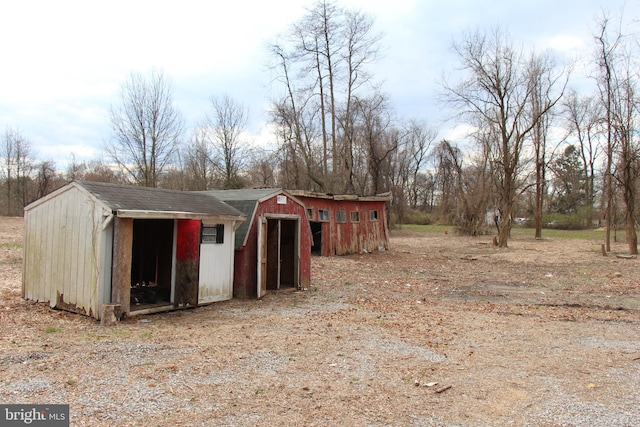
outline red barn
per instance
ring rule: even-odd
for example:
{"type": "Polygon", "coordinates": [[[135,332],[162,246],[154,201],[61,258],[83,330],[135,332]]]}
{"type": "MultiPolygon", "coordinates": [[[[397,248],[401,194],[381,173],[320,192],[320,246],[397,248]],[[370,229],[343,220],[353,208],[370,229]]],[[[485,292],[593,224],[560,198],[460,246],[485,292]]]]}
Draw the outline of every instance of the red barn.
{"type": "Polygon", "coordinates": [[[343,255],[370,252],[389,249],[389,236],[386,203],[391,200],[391,195],[364,196],[346,195],[335,195],[294,190],[289,192],[306,205],[308,219],[312,233],[313,239],[312,251],[323,256],[343,255]]]}
{"type": "Polygon", "coordinates": [[[275,290],[288,287],[308,288],[311,278],[311,234],[304,204],[285,190],[270,188],[264,189],[215,190],[204,192],[212,195],[244,213],[248,218],[236,231],[234,281],[234,296],[241,298],[261,297],[269,290],[275,290]]]}

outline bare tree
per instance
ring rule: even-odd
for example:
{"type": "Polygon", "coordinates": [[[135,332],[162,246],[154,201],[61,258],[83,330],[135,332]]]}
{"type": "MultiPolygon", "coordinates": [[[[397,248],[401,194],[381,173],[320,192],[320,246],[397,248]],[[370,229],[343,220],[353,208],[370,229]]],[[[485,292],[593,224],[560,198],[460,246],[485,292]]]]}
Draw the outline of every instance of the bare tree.
{"type": "Polygon", "coordinates": [[[120,170],[116,170],[108,163],[102,159],[96,159],[87,163],[86,170],[82,175],[82,179],[88,181],[104,182],[122,184],[127,183],[127,178],[120,170]]]}
{"type": "Polygon", "coordinates": [[[266,150],[257,148],[252,153],[250,157],[248,167],[246,171],[247,179],[249,184],[255,187],[274,187],[278,185],[277,176],[274,166],[277,162],[276,158],[277,154],[266,150]]]}
{"type": "Polygon", "coordinates": [[[325,165],[317,160],[321,158],[324,163],[324,155],[322,151],[318,154],[319,150],[315,143],[318,137],[317,115],[319,111],[313,106],[311,90],[297,89],[294,81],[291,77],[292,59],[280,46],[275,45],[270,48],[277,61],[276,67],[279,71],[278,79],[285,87],[286,94],[280,101],[272,103],[271,116],[272,123],[276,126],[276,135],[281,145],[279,151],[281,162],[282,184],[290,188],[326,191],[327,185],[325,180],[326,176],[323,172],[325,165]]]}
{"type": "Polygon", "coordinates": [[[72,155],[64,175],[67,181],[79,180],[103,182],[118,183],[125,183],[126,179],[121,172],[115,169],[110,165],[101,159],[92,160],[88,162],[84,161],[80,162],[77,161],[75,155],[72,155]]]}
{"type": "Polygon", "coordinates": [[[195,130],[190,143],[185,149],[183,169],[184,168],[187,182],[186,186],[189,190],[198,191],[204,191],[214,188],[214,176],[213,153],[211,145],[207,141],[204,129],[199,128],[195,130]]]}
{"type": "Polygon", "coordinates": [[[106,155],[125,171],[131,181],[139,185],[157,188],[160,176],[173,161],[181,142],[183,131],[183,118],[173,104],[173,91],[169,80],[162,71],[153,70],[146,76],[133,72],[121,87],[120,105],[111,108],[110,121],[113,137],[105,146],[106,155]]]}
{"type": "Polygon", "coordinates": [[[391,119],[388,106],[388,99],[379,93],[367,98],[357,98],[354,102],[352,115],[358,122],[358,127],[353,129],[349,138],[351,142],[349,167],[352,185],[358,180],[360,184],[349,189],[345,189],[345,192],[356,190],[360,194],[368,193],[376,194],[389,190],[385,188],[383,176],[389,171],[388,164],[391,154],[398,148],[398,136],[391,131],[391,119]],[[357,158],[356,151],[361,151],[362,162],[354,162],[357,158]],[[357,163],[364,166],[360,173],[356,173],[357,163]],[[365,182],[370,182],[369,186],[365,182]]]}
{"type": "Polygon", "coordinates": [[[637,190],[638,166],[638,143],[634,137],[638,103],[638,98],[636,93],[637,75],[631,70],[635,68],[631,63],[632,53],[628,51],[619,25],[612,29],[609,16],[604,13],[597,19],[598,30],[595,39],[597,48],[596,53],[596,61],[598,69],[597,80],[601,102],[604,107],[606,135],[604,184],[605,226],[606,227],[605,248],[610,252],[610,231],[613,224],[613,208],[615,201],[614,182],[615,178],[622,189],[622,196],[625,207],[625,219],[627,239],[630,253],[637,254],[637,234],[635,228],[635,202],[637,190]],[[617,171],[613,170],[616,165],[617,171]]]}
{"type": "Polygon", "coordinates": [[[481,151],[481,155],[468,157],[468,165],[464,166],[465,159],[462,150],[450,142],[443,139],[438,145],[437,150],[441,163],[446,166],[450,189],[453,193],[451,197],[453,202],[451,214],[453,222],[457,226],[460,233],[475,236],[483,233],[486,222],[486,215],[490,193],[490,173],[487,168],[488,158],[485,151],[481,151]]]}
{"type": "Polygon", "coordinates": [[[336,90],[336,68],[339,61],[338,57],[342,41],[339,36],[340,30],[340,21],[343,11],[334,3],[323,0],[318,0],[298,24],[293,26],[293,35],[295,42],[291,58],[302,62],[302,69],[312,70],[316,80],[310,83],[312,90],[317,93],[321,134],[322,138],[322,175],[328,178],[329,170],[328,163],[331,156],[333,171],[337,170],[338,156],[335,155],[338,149],[337,142],[336,90]],[[332,156],[329,154],[329,138],[330,142],[332,156]]]}
{"type": "Polygon", "coordinates": [[[212,98],[210,112],[206,115],[203,126],[205,139],[212,148],[212,161],[219,177],[220,187],[224,189],[241,188],[243,184],[240,172],[245,165],[248,148],[247,142],[242,139],[242,135],[245,130],[248,118],[248,112],[246,108],[230,97],[226,95],[220,98],[212,98]]]}
{"type": "Polygon", "coordinates": [[[617,154],[617,167],[614,175],[620,186],[625,207],[625,227],[627,242],[630,254],[638,255],[638,239],[636,229],[636,211],[635,206],[638,189],[638,178],[640,174],[639,166],[640,154],[640,147],[635,136],[638,102],[636,77],[632,74],[629,56],[625,55],[624,62],[617,72],[613,120],[618,149],[617,154]]]}
{"type": "Polygon", "coordinates": [[[418,205],[419,194],[424,184],[419,178],[427,161],[431,147],[437,136],[437,131],[429,126],[425,123],[415,120],[411,120],[408,125],[404,139],[406,149],[410,160],[407,165],[408,181],[409,185],[407,189],[409,202],[414,208],[418,205]]]}
{"type": "Polygon", "coordinates": [[[356,176],[357,157],[362,155],[361,146],[357,146],[356,135],[357,124],[356,100],[369,98],[377,91],[366,68],[376,59],[380,37],[373,29],[373,21],[369,16],[360,12],[343,9],[332,1],[318,0],[301,20],[293,26],[287,38],[271,46],[271,53],[275,60],[276,80],[284,84],[285,94],[273,104],[273,121],[282,131],[282,141],[289,144],[286,152],[299,155],[298,161],[303,163],[313,185],[323,191],[353,192],[363,179],[356,176]]]}
{"type": "Polygon", "coordinates": [[[604,106],[606,135],[605,156],[606,156],[603,180],[604,211],[605,221],[605,248],[608,253],[611,249],[610,240],[612,221],[612,212],[614,200],[613,183],[613,177],[612,172],[613,168],[615,144],[613,126],[612,122],[613,116],[613,88],[614,84],[613,67],[616,49],[620,42],[621,37],[619,33],[612,37],[608,32],[609,20],[608,16],[603,15],[599,20],[598,27],[599,25],[598,33],[595,37],[597,47],[596,54],[596,61],[598,68],[597,82],[602,104],[604,106]]]}
{"type": "Polygon", "coordinates": [[[497,138],[490,140],[491,148],[488,152],[492,155],[500,204],[501,221],[499,229],[498,243],[500,247],[507,247],[514,204],[522,188],[525,145],[532,131],[542,118],[559,100],[564,89],[560,72],[553,75],[536,111],[531,110],[531,101],[534,91],[532,84],[530,61],[525,60],[522,50],[516,49],[508,38],[497,28],[492,34],[475,33],[466,34],[460,42],[455,43],[453,47],[467,76],[457,85],[444,84],[448,102],[459,112],[460,116],[469,118],[483,128],[489,129],[497,138]]]}
{"type": "Polygon", "coordinates": [[[541,114],[540,109],[548,105],[550,101],[548,97],[557,81],[556,64],[549,52],[532,55],[528,65],[531,89],[531,116],[540,118],[534,124],[531,134],[531,139],[533,146],[535,170],[535,199],[534,216],[535,238],[540,239],[542,235],[542,223],[544,203],[547,192],[547,182],[546,173],[549,160],[547,156],[547,142],[549,130],[552,125],[553,116],[551,108],[545,114],[541,114]]]}
{"type": "MultiPolygon", "coordinates": [[[[582,172],[585,185],[585,195],[590,212],[594,206],[596,190],[595,186],[596,170],[596,166],[600,153],[601,147],[599,141],[602,134],[602,105],[596,98],[588,96],[580,97],[574,89],[568,95],[565,99],[564,106],[564,114],[567,120],[570,134],[575,137],[582,164],[582,172]]],[[[592,214],[589,213],[588,220],[592,220],[592,214]]]]}
{"type": "Polygon", "coordinates": [[[61,175],[57,173],[55,163],[51,160],[46,160],[37,164],[35,168],[34,189],[33,200],[36,200],[63,186],[66,182],[61,175]]]}
{"type": "MultiPolygon", "coordinates": [[[[358,11],[346,11],[345,16],[343,34],[345,45],[342,57],[346,71],[344,78],[345,82],[343,111],[340,117],[343,141],[342,155],[344,167],[344,184],[341,190],[345,193],[354,192],[354,135],[356,123],[352,118],[353,110],[357,108],[356,103],[366,97],[356,95],[361,87],[371,82],[371,75],[367,71],[366,65],[371,63],[378,57],[378,46],[381,36],[373,31],[373,21],[371,17],[358,11]]],[[[369,97],[378,109],[382,108],[388,110],[385,96],[374,93],[369,97]]],[[[389,113],[381,111],[381,116],[389,113]]],[[[334,157],[336,153],[334,149],[334,157]]]]}
{"type": "Polygon", "coordinates": [[[33,155],[30,142],[21,133],[18,129],[7,128],[3,137],[0,155],[4,163],[2,168],[3,176],[5,183],[6,210],[5,215],[21,215],[22,208],[35,199],[30,193],[31,176],[34,169],[33,155]]]}
{"type": "Polygon", "coordinates": [[[438,208],[441,221],[446,224],[454,224],[454,218],[457,214],[458,195],[458,188],[456,178],[458,173],[455,156],[460,156],[458,148],[452,149],[449,141],[443,140],[437,144],[432,153],[435,170],[436,182],[438,186],[439,194],[438,208]]]}

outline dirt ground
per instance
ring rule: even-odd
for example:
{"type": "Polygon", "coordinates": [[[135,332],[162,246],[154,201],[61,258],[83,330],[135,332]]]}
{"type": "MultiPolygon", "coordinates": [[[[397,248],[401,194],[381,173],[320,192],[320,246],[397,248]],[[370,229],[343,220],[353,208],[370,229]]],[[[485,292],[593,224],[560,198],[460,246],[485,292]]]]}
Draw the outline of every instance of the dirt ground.
{"type": "MultiPolygon", "coordinates": [[[[0,218],[0,403],[70,404],[71,426],[236,426],[271,425],[294,426],[631,426],[640,424],[640,260],[600,255],[599,242],[557,239],[532,240],[515,234],[508,249],[494,248],[489,237],[471,238],[452,235],[423,236],[395,231],[388,252],[312,260],[312,286],[305,291],[287,290],[269,293],[263,300],[234,300],[193,309],[127,319],[115,326],[104,327],[92,319],[21,299],[22,218],[0,218]]],[[[625,252],[624,244],[614,244],[614,252],[625,252]]]]}

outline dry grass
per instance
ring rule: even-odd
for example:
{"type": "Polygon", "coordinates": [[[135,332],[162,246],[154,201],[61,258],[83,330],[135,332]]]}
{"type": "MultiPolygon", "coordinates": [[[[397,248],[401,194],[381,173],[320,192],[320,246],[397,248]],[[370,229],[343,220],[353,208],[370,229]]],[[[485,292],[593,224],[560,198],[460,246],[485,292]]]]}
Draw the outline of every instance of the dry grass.
{"type": "Polygon", "coordinates": [[[640,417],[640,285],[637,261],[599,255],[599,241],[515,238],[506,251],[490,246],[489,238],[475,239],[445,235],[422,236],[406,231],[392,239],[391,251],[367,255],[331,258],[313,258],[312,285],[306,292],[284,291],[268,294],[262,301],[232,301],[184,311],[128,319],[111,328],[101,327],[96,321],[20,299],[22,219],[0,218],[0,400],[4,403],[69,403],[73,425],[171,426],[176,425],[343,425],[356,426],[495,425],[633,425],[640,417]]]}

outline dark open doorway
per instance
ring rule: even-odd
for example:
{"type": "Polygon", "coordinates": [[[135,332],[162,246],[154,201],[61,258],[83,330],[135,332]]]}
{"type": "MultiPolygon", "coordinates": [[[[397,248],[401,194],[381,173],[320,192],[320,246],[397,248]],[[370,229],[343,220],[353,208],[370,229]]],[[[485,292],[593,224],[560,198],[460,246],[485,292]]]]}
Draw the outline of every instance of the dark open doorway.
{"type": "Polygon", "coordinates": [[[317,255],[321,255],[322,251],[322,222],[309,222],[310,226],[313,242],[311,249],[311,253],[317,255]]]}
{"type": "Polygon", "coordinates": [[[131,311],[138,310],[151,306],[170,304],[171,294],[174,220],[149,220],[135,219],[133,223],[133,234],[131,280],[131,311]]]}
{"type": "Polygon", "coordinates": [[[298,287],[298,281],[299,260],[298,249],[298,219],[267,219],[267,257],[266,280],[266,288],[270,290],[276,290],[282,288],[298,287]]]}

